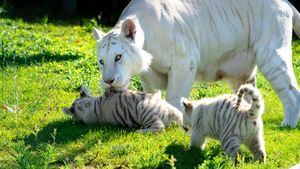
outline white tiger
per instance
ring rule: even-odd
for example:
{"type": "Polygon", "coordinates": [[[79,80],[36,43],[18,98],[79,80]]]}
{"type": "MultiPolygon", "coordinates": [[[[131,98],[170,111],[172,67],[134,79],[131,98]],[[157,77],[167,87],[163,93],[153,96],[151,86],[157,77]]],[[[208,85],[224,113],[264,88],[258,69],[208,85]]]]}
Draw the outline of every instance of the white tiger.
{"type": "Polygon", "coordinates": [[[300,16],[297,10],[287,2],[282,0],[132,0],[124,10],[114,28],[105,35],[100,31],[94,28],[94,35],[97,40],[97,52],[99,64],[103,79],[104,85],[119,88],[126,88],[131,77],[139,73],[143,84],[144,91],[153,92],[157,89],[166,89],[166,100],[180,110],[180,98],[189,96],[192,84],[195,80],[204,81],[227,80],[235,92],[241,85],[247,83],[256,84],[256,65],[275,90],[284,106],[285,115],[282,125],[296,126],[298,122],[300,109],[300,94],[292,66],[292,57],[291,45],[293,24],[295,32],[300,36],[300,16]]]}
{"type": "Polygon", "coordinates": [[[70,108],[63,108],[63,112],[68,115],[72,116],[74,120],[83,122],[84,123],[107,123],[117,125],[125,126],[131,128],[142,128],[137,131],[140,132],[159,132],[163,131],[173,122],[181,126],[182,124],[183,116],[181,112],[171,105],[165,101],[160,97],[160,93],[152,94],[148,94],[140,92],[123,91],[107,90],[103,96],[97,97],[92,97],[86,87],[83,87],[80,93],[80,97],[75,100],[70,108]]]}
{"type": "Polygon", "coordinates": [[[255,160],[260,160],[264,162],[266,161],[266,156],[263,135],[263,129],[262,114],[264,110],[264,105],[262,97],[258,89],[249,84],[242,85],[238,91],[237,95],[223,95],[213,98],[205,98],[198,101],[190,101],[186,99],[182,99],[183,106],[185,110],[184,113],[184,128],[192,128],[190,144],[193,147],[201,147],[203,150],[205,143],[205,138],[209,137],[220,140],[225,152],[235,159],[237,154],[240,153],[240,144],[245,144],[253,154],[255,160]],[[248,102],[241,98],[245,95],[250,96],[252,102],[249,106],[248,102]]]}

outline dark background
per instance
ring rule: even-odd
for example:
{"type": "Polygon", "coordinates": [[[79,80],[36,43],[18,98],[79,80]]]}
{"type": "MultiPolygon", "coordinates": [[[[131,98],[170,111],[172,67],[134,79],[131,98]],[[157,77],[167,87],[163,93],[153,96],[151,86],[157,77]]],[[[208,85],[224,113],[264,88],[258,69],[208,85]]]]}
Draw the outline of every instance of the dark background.
{"type": "Polygon", "coordinates": [[[67,22],[80,22],[84,18],[90,19],[94,18],[100,23],[106,25],[114,25],[123,10],[130,1],[131,0],[0,0],[0,5],[4,11],[2,11],[2,16],[13,18],[21,18],[27,21],[35,21],[46,17],[51,22],[57,20],[63,20],[67,22]]]}
{"type": "MultiPolygon", "coordinates": [[[[6,17],[13,18],[21,18],[27,21],[32,21],[40,19],[47,17],[47,19],[50,22],[57,20],[64,20],[68,22],[80,22],[82,18],[96,19],[97,22],[102,24],[111,26],[114,25],[123,10],[130,1],[131,0],[0,0],[0,5],[2,8],[2,12],[0,12],[1,15],[6,17]]],[[[300,8],[298,4],[296,4],[296,0],[289,0],[299,10],[300,8]]]]}

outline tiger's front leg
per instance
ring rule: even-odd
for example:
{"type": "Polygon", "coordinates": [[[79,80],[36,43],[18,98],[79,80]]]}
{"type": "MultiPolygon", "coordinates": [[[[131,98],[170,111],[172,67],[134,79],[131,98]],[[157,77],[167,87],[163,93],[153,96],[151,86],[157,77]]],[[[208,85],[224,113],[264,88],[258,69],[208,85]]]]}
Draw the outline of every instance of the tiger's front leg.
{"type": "Polygon", "coordinates": [[[193,83],[195,79],[195,77],[197,70],[197,65],[195,61],[191,59],[184,57],[183,58],[176,60],[176,62],[172,64],[171,68],[168,75],[168,83],[166,92],[166,99],[169,103],[183,112],[183,108],[180,103],[180,98],[184,97],[188,98],[193,83]]]}

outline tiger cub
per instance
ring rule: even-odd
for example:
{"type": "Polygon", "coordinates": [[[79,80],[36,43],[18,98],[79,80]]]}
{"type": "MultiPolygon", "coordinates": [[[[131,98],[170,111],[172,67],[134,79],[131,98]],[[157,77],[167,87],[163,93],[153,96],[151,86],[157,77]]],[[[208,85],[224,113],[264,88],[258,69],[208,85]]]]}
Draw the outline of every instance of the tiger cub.
{"type": "Polygon", "coordinates": [[[184,120],[183,125],[186,130],[191,128],[191,135],[190,146],[195,147],[200,147],[204,150],[205,138],[207,137],[219,139],[224,150],[234,160],[240,152],[240,144],[246,145],[254,155],[254,160],[259,160],[262,162],[266,162],[266,156],[263,135],[263,129],[262,114],[264,110],[264,103],[261,95],[258,89],[249,84],[241,86],[236,95],[223,95],[213,98],[205,98],[198,101],[190,101],[184,98],[180,99],[184,108],[184,120]],[[246,96],[251,98],[249,103],[242,98],[246,96]]]}
{"type": "Polygon", "coordinates": [[[95,97],[91,96],[89,92],[87,87],[82,87],[80,94],[80,97],[75,100],[70,108],[63,108],[63,112],[68,115],[72,116],[74,120],[83,122],[84,123],[109,123],[109,124],[125,126],[131,128],[141,128],[136,132],[153,132],[164,131],[166,127],[170,126],[172,122],[176,123],[182,126],[182,121],[183,116],[181,112],[172,106],[162,99],[161,100],[160,92],[155,94],[150,94],[139,92],[135,92],[127,90],[123,91],[115,91],[111,89],[106,90],[105,94],[99,97],[95,97]]]}

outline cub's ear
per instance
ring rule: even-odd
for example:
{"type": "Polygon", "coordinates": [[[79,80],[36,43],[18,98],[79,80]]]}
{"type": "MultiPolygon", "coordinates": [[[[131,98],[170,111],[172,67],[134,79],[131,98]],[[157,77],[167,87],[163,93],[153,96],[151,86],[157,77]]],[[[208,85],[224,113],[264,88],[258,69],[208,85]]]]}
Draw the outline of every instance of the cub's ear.
{"type": "Polygon", "coordinates": [[[81,97],[91,96],[89,90],[87,86],[83,85],[81,88],[80,94],[80,98],[81,97]]]}
{"type": "Polygon", "coordinates": [[[64,114],[68,115],[72,115],[73,114],[70,110],[69,108],[64,107],[62,110],[64,114]]]}
{"type": "Polygon", "coordinates": [[[154,94],[153,98],[154,97],[155,98],[159,98],[157,99],[161,98],[161,90],[157,90],[154,94]]]}
{"type": "Polygon", "coordinates": [[[134,20],[132,19],[126,19],[123,23],[121,28],[121,32],[122,36],[128,39],[133,40],[135,39],[136,29],[136,25],[134,20]]]}
{"type": "Polygon", "coordinates": [[[183,97],[181,99],[181,103],[184,108],[184,111],[187,113],[192,113],[193,109],[193,106],[191,101],[183,97]]]}
{"type": "Polygon", "coordinates": [[[105,33],[95,27],[93,27],[93,36],[96,40],[100,40],[104,37],[105,33]]]}

